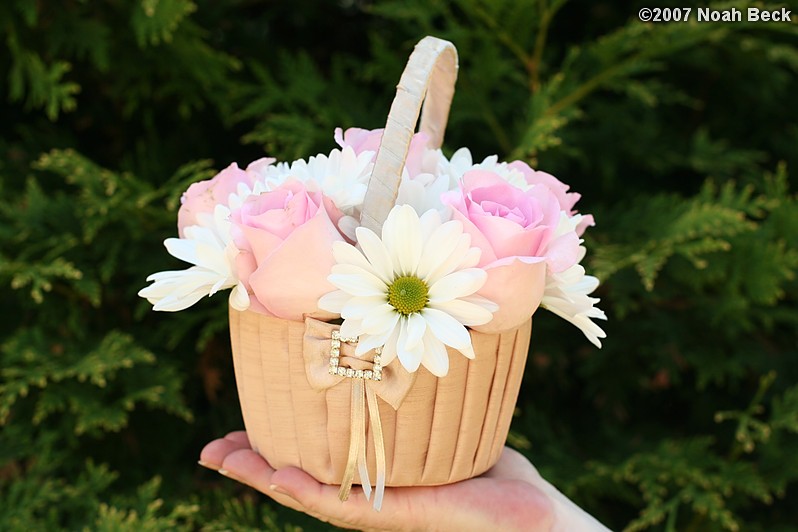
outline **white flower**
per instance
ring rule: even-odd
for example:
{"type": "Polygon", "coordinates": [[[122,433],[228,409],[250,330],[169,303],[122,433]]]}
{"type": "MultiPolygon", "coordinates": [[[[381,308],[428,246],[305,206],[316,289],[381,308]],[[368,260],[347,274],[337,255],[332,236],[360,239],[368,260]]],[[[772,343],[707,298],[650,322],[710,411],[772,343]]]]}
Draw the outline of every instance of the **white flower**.
{"type": "Polygon", "coordinates": [[[267,177],[267,181],[276,182],[280,179],[294,178],[304,183],[309,190],[318,190],[331,199],[338,208],[346,215],[354,215],[357,209],[362,205],[373,166],[372,160],[374,153],[369,151],[358,154],[350,147],[332,150],[329,155],[320,154],[311,157],[306,161],[301,159],[293,162],[288,168],[282,165],[277,165],[267,177]]]}
{"type": "Polygon", "coordinates": [[[291,167],[291,163],[285,162],[279,162],[264,169],[262,169],[260,174],[261,178],[267,185],[268,190],[272,190],[284,182],[290,174],[291,167]]]}
{"type": "Polygon", "coordinates": [[[239,208],[249,196],[258,195],[272,189],[267,182],[259,179],[254,182],[251,188],[247,183],[239,183],[235,192],[231,193],[228,198],[227,206],[231,212],[239,208]]]}
{"type": "Polygon", "coordinates": [[[506,180],[515,187],[525,191],[532,187],[527,183],[522,172],[514,168],[510,168],[507,162],[498,162],[498,155],[487,156],[481,163],[474,163],[469,148],[459,148],[452,156],[450,160],[443,157],[439,158],[438,172],[442,175],[447,175],[450,182],[450,189],[455,188],[462,177],[466,173],[473,170],[480,170],[489,171],[495,173],[506,180]]]}
{"type": "Polygon", "coordinates": [[[434,208],[442,214],[448,214],[449,210],[442,203],[441,196],[451,188],[448,175],[435,175],[428,173],[422,173],[412,178],[405,169],[399,188],[395,205],[410,205],[418,212],[422,213],[434,208]]]}
{"type": "Polygon", "coordinates": [[[579,264],[585,253],[585,248],[580,245],[580,257],[576,264],[560,273],[547,272],[546,285],[541,306],[573,324],[578,327],[591,342],[600,348],[601,344],[600,338],[606,338],[606,333],[590,319],[592,318],[606,320],[606,314],[594,305],[600,300],[587,296],[597,288],[599,282],[596,277],[585,275],[585,269],[579,264]]]}
{"type": "Polygon", "coordinates": [[[237,310],[246,310],[249,306],[249,297],[245,288],[235,275],[234,260],[238,252],[231,241],[229,216],[231,211],[223,205],[217,205],[212,215],[204,213],[198,215],[198,224],[184,228],[184,238],[170,238],[163,242],[169,253],[179,259],[195,265],[185,270],[160,272],[150,275],[146,280],[154,283],[139,291],[138,295],[148,300],[156,311],[179,311],[191,306],[205,296],[210,296],[220,290],[234,287],[230,297],[230,305],[237,310]]]}
{"type": "Polygon", "coordinates": [[[463,232],[461,222],[453,221],[442,223],[438,211],[430,210],[420,217],[411,206],[394,206],[383,226],[381,239],[369,229],[360,227],[355,231],[361,250],[343,242],[335,242],[333,252],[337,262],[327,280],[340,289],[321,297],[318,307],[340,314],[343,319],[341,334],[347,337],[359,337],[356,355],[361,356],[372,349],[383,345],[382,356],[383,364],[387,364],[397,357],[406,370],[413,372],[422,364],[436,376],[445,376],[450,368],[446,346],[452,347],[471,359],[475,356],[467,326],[484,324],[491,320],[497,305],[475,294],[487,280],[485,271],[475,267],[481,255],[480,249],[470,247],[470,236],[463,232]]]}

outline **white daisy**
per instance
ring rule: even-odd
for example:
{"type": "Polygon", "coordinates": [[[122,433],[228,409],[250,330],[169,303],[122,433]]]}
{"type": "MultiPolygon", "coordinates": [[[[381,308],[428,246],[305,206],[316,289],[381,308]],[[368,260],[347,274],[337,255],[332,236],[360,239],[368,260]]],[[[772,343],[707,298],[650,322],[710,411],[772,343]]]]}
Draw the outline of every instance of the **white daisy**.
{"type": "Polygon", "coordinates": [[[585,270],[579,263],[584,256],[585,250],[584,246],[580,246],[580,257],[576,264],[562,272],[558,273],[548,272],[541,306],[573,324],[578,327],[593,344],[600,348],[601,344],[600,338],[605,338],[606,334],[591,318],[606,320],[605,312],[594,306],[601,300],[587,296],[597,288],[599,282],[596,277],[585,275],[585,270]]]}
{"type": "Polygon", "coordinates": [[[217,205],[213,215],[205,213],[197,215],[199,224],[184,228],[184,238],[170,238],[163,242],[169,253],[179,259],[195,265],[185,270],[160,272],[150,275],[146,281],[152,281],[151,285],[139,291],[138,295],[148,300],[156,311],[179,311],[191,306],[205,296],[210,296],[220,290],[234,288],[229,297],[231,306],[238,310],[248,309],[250,302],[246,289],[236,276],[234,262],[238,250],[234,247],[230,233],[229,209],[222,205],[217,205]]]}
{"type": "Polygon", "coordinates": [[[239,208],[249,196],[261,194],[274,188],[264,180],[259,179],[254,181],[251,187],[247,184],[242,182],[238,184],[236,191],[230,194],[226,205],[231,212],[239,208]]]}
{"type": "Polygon", "coordinates": [[[495,304],[475,294],[486,281],[486,271],[476,268],[481,254],[480,249],[470,247],[470,235],[463,233],[461,222],[453,221],[442,223],[438,211],[430,210],[420,217],[411,206],[394,206],[383,226],[381,239],[369,229],[360,227],[355,231],[360,250],[344,242],[335,242],[333,252],[337,262],[328,280],[339,289],[320,298],[319,307],[342,316],[341,335],[348,337],[359,337],[356,355],[360,356],[381,345],[383,363],[388,365],[396,356],[407,371],[414,372],[421,364],[436,376],[445,376],[450,368],[446,346],[452,347],[471,359],[475,356],[467,326],[486,324],[498,308],[495,304]]]}
{"type": "Polygon", "coordinates": [[[455,188],[465,173],[474,170],[481,170],[493,172],[500,176],[514,186],[525,191],[532,187],[526,181],[522,172],[509,166],[508,162],[498,162],[498,155],[492,155],[485,158],[482,162],[474,164],[472,156],[468,148],[459,148],[452,156],[450,160],[442,156],[439,160],[438,172],[442,175],[448,175],[450,183],[450,189],[455,188]]]}
{"type": "Polygon", "coordinates": [[[329,156],[322,154],[310,157],[307,161],[301,159],[293,162],[288,168],[282,165],[277,164],[267,177],[267,182],[282,180],[289,178],[294,178],[304,183],[309,190],[319,190],[333,201],[336,206],[346,215],[360,214],[357,210],[362,205],[373,166],[372,160],[374,153],[367,150],[357,155],[351,147],[346,147],[342,149],[335,149],[330,152],[329,156]]]}
{"type": "Polygon", "coordinates": [[[428,173],[423,173],[411,178],[405,169],[399,187],[395,205],[410,205],[418,212],[425,212],[431,209],[435,209],[445,216],[449,214],[449,209],[444,206],[441,200],[441,196],[450,189],[449,177],[445,175],[435,175],[428,173]]]}

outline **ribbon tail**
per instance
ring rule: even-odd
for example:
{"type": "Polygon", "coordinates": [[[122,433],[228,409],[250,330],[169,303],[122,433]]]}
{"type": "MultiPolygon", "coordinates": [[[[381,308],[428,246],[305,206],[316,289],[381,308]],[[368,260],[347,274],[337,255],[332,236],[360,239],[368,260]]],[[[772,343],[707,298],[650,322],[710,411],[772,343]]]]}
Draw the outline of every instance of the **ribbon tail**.
{"type": "Polygon", "coordinates": [[[363,434],[365,430],[365,412],[363,382],[359,379],[352,380],[352,387],[350,415],[350,445],[346,468],[341,484],[338,497],[342,502],[348,500],[354,479],[355,471],[358,463],[358,459],[361,443],[365,444],[365,437],[363,434]]]}
{"type": "Polygon", "coordinates": [[[386,475],[386,464],[384,442],[384,438],[381,423],[377,397],[372,387],[367,384],[365,387],[366,397],[369,410],[369,420],[371,425],[375,447],[376,457],[376,475],[375,494],[373,504],[373,508],[378,511],[381,509],[385,487],[386,475]]]}
{"type": "Polygon", "coordinates": [[[358,468],[362,489],[367,500],[370,500],[371,494],[371,488],[366,459],[366,429],[364,424],[363,429],[358,433],[359,445],[358,468]]]}

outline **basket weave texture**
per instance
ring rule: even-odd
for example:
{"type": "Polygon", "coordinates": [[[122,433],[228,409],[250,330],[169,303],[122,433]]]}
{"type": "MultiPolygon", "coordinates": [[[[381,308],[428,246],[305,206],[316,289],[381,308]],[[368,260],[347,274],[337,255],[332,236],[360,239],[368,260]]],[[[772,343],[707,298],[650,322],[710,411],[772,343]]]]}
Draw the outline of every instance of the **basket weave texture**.
{"type": "MultiPolygon", "coordinates": [[[[485,472],[497,462],[506,441],[526,362],[531,326],[531,320],[519,328],[500,334],[486,334],[470,331],[476,356],[472,361],[450,349],[450,368],[447,377],[437,378],[421,366],[398,411],[382,399],[377,399],[386,443],[386,486],[440,485],[467,479],[485,472]]],[[[252,446],[275,468],[293,466],[301,468],[325,484],[339,484],[346,466],[350,437],[351,392],[348,378],[325,390],[314,389],[309,383],[303,348],[306,336],[306,323],[271,318],[251,311],[240,312],[230,308],[230,326],[236,378],[246,429],[252,446]]],[[[376,478],[373,439],[369,426],[367,460],[370,478],[376,478]]]]}
{"type": "MultiPolygon", "coordinates": [[[[342,484],[341,500],[348,496],[354,456],[351,449],[364,449],[368,477],[388,486],[440,485],[460,481],[483,473],[497,463],[507,437],[524,370],[530,338],[531,320],[518,328],[494,335],[470,331],[476,358],[471,361],[455,350],[448,350],[450,365],[448,375],[438,379],[421,366],[413,375],[405,372],[397,358],[385,367],[382,382],[327,376],[331,333],[339,327],[308,318],[304,322],[283,320],[248,311],[230,310],[230,328],[237,385],[246,429],[252,446],[274,467],[297,466],[325,484],[342,484]],[[364,414],[363,400],[356,404],[354,398],[368,395],[368,415],[364,414]],[[385,468],[377,467],[375,457],[381,457],[384,445],[385,468]],[[356,437],[363,443],[349,447],[356,437]]],[[[377,234],[394,204],[411,140],[421,114],[420,130],[428,135],[430,147],[441,147],[457,73],[457,55],[453,44],[428,36],[417,44],[397,87],[363,205],[360,223],[377,234]]],[[[355,369],[367,369],[373,353],[362,359],[354,358],[352,346],[342,347],[340,361],[355,369]]],[[[368,489],[368,481],[354,479],[368,489]]],[[[382,499],[380,487],[374,501],[382,499]]]]}

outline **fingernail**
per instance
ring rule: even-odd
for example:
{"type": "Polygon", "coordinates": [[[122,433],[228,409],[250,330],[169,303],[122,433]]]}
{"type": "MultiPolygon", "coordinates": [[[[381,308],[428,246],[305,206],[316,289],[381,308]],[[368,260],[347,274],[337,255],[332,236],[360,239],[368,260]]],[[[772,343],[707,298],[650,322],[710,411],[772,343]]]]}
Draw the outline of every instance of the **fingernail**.
{"type": "Polygon", "coordinates": [[[218,467],[213,464],[199,460],[198,459],[198,464],[203,467],[207,468],[213,471],[218,471],[218,467]]]}
{"type": "Polygon", "coordinates": [[[288,496],[291,497],[290,493],[280,486],[276,484],[270,484],[269,489],[288,496]]]}
{"type": "Polygon", "coordinates": [[[218,473],[224,476],[228,477],[230,476],[227,470],[221,468],[217,470],[218,473]]]}

